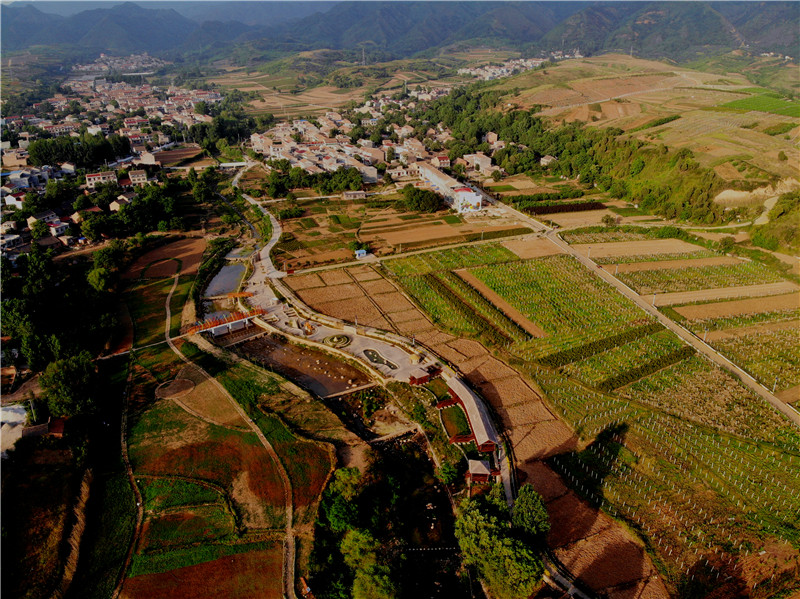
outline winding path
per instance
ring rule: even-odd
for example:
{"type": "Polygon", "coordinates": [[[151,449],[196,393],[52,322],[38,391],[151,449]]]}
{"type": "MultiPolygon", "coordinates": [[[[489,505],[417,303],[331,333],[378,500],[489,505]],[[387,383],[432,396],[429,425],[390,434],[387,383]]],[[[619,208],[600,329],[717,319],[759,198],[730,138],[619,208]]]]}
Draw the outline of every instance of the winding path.
{"type": "Polygon", "coordinates": [[[291,482],[283,465],[274,449],[260,429],[239,404],[218,381],[198,365],[194,363],[181,352],[174,343],[170,335],[171,312],[170,302],[179,280],[179,273],[175,273],[174,281],[166,300],[165,339],[171,350],[184,362],[192,365],[214,384],[255,434],[273,461],[283,482],[286,518],[284,549],[284,563],[283,568],[285,593],[291,599],[296,599],[294,584],[295,576],[295,561],[296,547],[293,526],[293,510],[291,482]]]}

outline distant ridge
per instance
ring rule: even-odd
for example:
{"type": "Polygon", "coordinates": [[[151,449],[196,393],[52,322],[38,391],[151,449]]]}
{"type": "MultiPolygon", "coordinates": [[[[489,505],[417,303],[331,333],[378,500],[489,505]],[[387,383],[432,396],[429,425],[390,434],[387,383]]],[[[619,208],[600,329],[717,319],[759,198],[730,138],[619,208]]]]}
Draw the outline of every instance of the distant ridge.
{"type": "Polygon", "coordinates": [[[130,1],[110,6],[105,1],[88,10],[66,15],[61,3],[47,2],[2,4],[2,46],[4,51],[22,50],[36,45],[67,46],[111,52],[181,53],[214,50],[216,56],[251,48],[253,57],[272,51],[295,51],[326,48],[335,49],[375,48],[384,58],[402,58],[456,44],[492,45],[516,48],[531,54],[539,51],[578,48],[586,55],[610,50],[632,52],[637,56],[681,61],[740,48],[796,54],[800,40],[800,2],[387,2],[201,2],[187,3],[164,1],[138,5],[130,1]],[[63,14],[52,14],[41,9],[53,7],[63,14]]]}

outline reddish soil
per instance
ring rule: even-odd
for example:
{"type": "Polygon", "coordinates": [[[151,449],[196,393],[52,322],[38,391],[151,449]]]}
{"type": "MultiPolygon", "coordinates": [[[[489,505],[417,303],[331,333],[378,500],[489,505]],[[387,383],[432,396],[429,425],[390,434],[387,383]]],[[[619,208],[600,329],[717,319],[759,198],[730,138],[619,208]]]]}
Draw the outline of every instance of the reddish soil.
{"type": "MultiPolygon", "coordinates": [[[[146,253],[137,259],[122,277],[128,279],[135,279],[143,276],[144,271],[152,264],[166,260],[175,259],[180,260],[181,264],[180,273],[185,274],[196,274],[206,247],[206,240],[202,238],[188,238],[169,243],[146,253]]],[[[159,276],[169,276],[175,272],[174,270],[166,275],[152,275],[148,272],[148,277],[159,276]]]]}
{"type": "Polygon", "coordinates": [[[454,272],[468,284],[474,288],[502,312],[530,334],[535,337],[542,337],[546,336],[546,332],[537,325],[531,321],[499,295],[474,276],[467,269],[457,270],[454,272]]]}
{"type": "Polygon", "coordinates": [[[270,524],[264,509],[284,507],[283,485],[272,459],[253,437],[249,443],[241,434],[226,435],[225,440],[204,440],[164,451],[158,451],[164,446],[152,445],[147,453],[147,461],[136,465],[136,470],[144,473],[167,476],[174,475],[191,477],[216,482],[229,489],[233,489],[235,500],[244,511],[244,520],[247,525],[260,528],[270,524]]]}
{"type": "Polygon", "coordinates": [[[119,324],[115,329],[109,348],[108,355],[114,355],[127,351],[132,348],[134,339],[134,329],[132,320],[126,302],[120,302],[118,313],[119,324]]]}
{"type": "Polygon", "coordinates": [[[655,239],[649,240],[578,244],[572,245],[573,249],[584,255],[591,254],[592,257],[631,256],[637,256],[649,254],[670,254],[702,251],[702,247],[678,239],[655,239]]]}
{"type": "Polygon", "coordinates": [[[778,311],[794,309],[800,306],[800,292],[791,294],[779,295],[764,298],[737,300],[690,306],[683,306],[675,308],[676,312],[690,320],[713,318],[721,318],[731,316],[737,316],[772,311],[778,311]]]}
{"type": "Polygon", "coordinates": [[[144,575],[128,579],[125,583],[121,597],[126,598],[153,597],[169,597],[173,599],[216,599],[220,597],[231,599],[248,599],[254,597],[269,599],[279,599],[283,596],[282,579],[282,551],[279,543],[273,549],[237,554],[197,565],[180,568],[163,573],[144,575]]]}
{"type": "Polygon", "coordinates": [[[319,351],[290,344],[282,344],[266,336],[243,343],[239,349],[250,359],[268,366],[303,387],[321,397],[342,392],[369,383],[370,377],[348,364],[319,351]]]}
{"type": "Polygon", "coordinates": [[[161,278],[170,277],[177,273],[179,268],[179,262],[171,258],[152,263],[144,269],[141,276],[144,278],[161,278]]]}
{"type": "MultiPolygon", "coordinates": [[[[757,285],[742,286],[669,293],[664,293],[657,296],[655,302],[655,306],[665,306],[709,300],[719,300],[731,298],[768,296],[784,294],[796,291],[800,288],[797,284],[787,281],[782,282],[757,285]]],[[[758,311],[765,311],[765,307],[758,311]]]]}
{"type": "Polygon", "coordinates": [[[542,257],[562,253],[559,247],[550,241],[545,239],[524,239],[505,242],[502,245],[517,255],[520,259],[526,259],[542,257]]]}

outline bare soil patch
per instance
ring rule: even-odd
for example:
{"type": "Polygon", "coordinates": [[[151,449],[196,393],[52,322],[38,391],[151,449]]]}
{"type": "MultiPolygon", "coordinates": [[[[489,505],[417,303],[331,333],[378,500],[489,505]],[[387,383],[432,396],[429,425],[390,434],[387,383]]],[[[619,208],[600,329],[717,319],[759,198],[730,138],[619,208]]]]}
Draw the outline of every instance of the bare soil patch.
{"type": "Polygon", "coordinates": [[[315,288],[308,288],[303,290],[299,290],[298,294],[303,301],[311,305],[315,305],[326,302],[350,300],[354,298],[364,297],[363,293],[359,287],[353,283],[343,285],[338,285],[331,287],[330,286],[315,288]]]}
{"type": "Polygon", "coordinates": [[[328,286],[334,286],[339,285],[352,284],[352,280],[344,270],[331,270],[318,273],[323,282],[328,286]]]}
{"type": "MultiPolygon", "coordinates": [[[[797,284],[787,281],[782,282],[757,285],[721,288],[686,292],[666,293],[656,296],[655,306],[666,306],[701,301],[743,297],[756,297],[778,295],[796,291],[800,288],[797,284]]],[[[764,307],[757,311],[765,311],[764,307]]]]}
{"type": "Polygon", "coordinates": [[[226,597],[232,599],[248,599],[252,597],[278,598],[282,596],[283,586],[282,579],[283,557],[281,544],[277,542],[273,548],[232,555],[204,563],[172,570],[162,573],[137,576],[126,580],[120,597],[133,599],[143,597],[168,597],[176,599],[215,599],[219,597],[226,597]]]}
{"type": "Polygon", "coordinates": [[[580,244],[570,246],[584,256],[589,255],[594,257],[635,256],[650,254],[664,254],[685,253],[704,250],[704,248],[681,240],[673,239],[655,239],[649,240],[615,242],[580,244]]]}
{"type": "Polygon", "coordinates": [[[701,238],[717,242],[726,237],[733,237],[736,243],[739,243],[749,241],[749,234],[745,232],[729,233],[718,233],[698,231],[692,231],[693,234],[701,238]]]}
{"type": "Polygon", "coordinates": [[[503,243],[502,245],[517,255],[520,259],[526,259],[535,258],[562,253],[558,246],[546,239],[522,239],[520,240],[514,240],[503,243]]]}
{"type": "Polygon", "coordinates": [[[286,343],[282,343],[266,336],[248,341],[239,346],[242,353],[255,362],[265,365],[304,388],[321,397],[345,391],[371,382],[370,377],[349,364],[318,350],[286,343]]]}
{"type": "Polygon", "coordinates": [[[184,406],[208,421],[225,426],[234,426],[246,429],[247,425],[223,392],[196,367],[191,365],[183,367],[176,380],[188,380],[194,385],[187,394],[179,396],[179,405],[184,406]]]}
{"type": "Polygon", "coordinates": [[[397,290],[391,282],[385,279],[364,281],[361,284],[366,293],[370,294],[370,295],[396,292],[397,290]]]}
{"type": "Polygon", "coordinates": [[[181,260],[180,274],[196,274],[206,247],[206,240],[202,238],[188,238],[169,243],[148,252],[138,258],[122,277],[128,279],[135,279],[141,277],[149,265],[165,260],[181,260]]]}
{"type": "Polygon", "coordinates": [[[188,394],[194,389],[195,385],[193,381],[183,378],[178,378],[161,385],[156,389],[156,397],[163,399],[172,399],[181,397],[188,394]]]}
{"type": "Polygon", "coordinates": [[[324,314],[352,323],[358,322],[358,324],[377,328],[392,329],[389,324],[376,308],[369,298],[363,296],[346,301],[341,301],[327,302],[313,305],[314,309],[324,314]]]}
{"type": "Polygon", "coordinates": [[[358,281],[362,282],[367,281],[382,279],[382,275],[378,273],[369,266],[359,266],[348,269],[350,274],[358,281]]]}
{"type": "Polygon", "coordinates": [[[285,278],[284,280],[286,284],[296,291],[316,287],[321,287],[325,285],[317,273],[310,273],[309,274],[297,275],[293,275],[285,278]]]}
{"type": "Polygon", "coordinates": [[[392,245],[399,245],[405,243],[434,240],[439,239],[460,237],[461,232],[450,225],[442,224],[444,225],[432,225],[424,226],[410,230],[388,232],[381,234],[375,234],[376,237],[381,237],[388,243],[392,245]]]}
{"type": "Polygon", "coordinates": [[[407,300],[403,294],[399,292],[395,292],[393,293],[386,293],[377,295],[372,298],[379,307],[388,314],[396,312],[404,312],[414,308],[413,304],[407,300]]]}
{"type": "Polygon", "coordinates": [[[688,267],[695,267],[721,265],[740,264],[742,261],[732,257],[726,256],[692,259],[666,260],[651,262],[640,262],[620,264],[613,264],[603,265],[602,268],[607,271],[613,273],[617,272],[621,273],[670,269],[678,269],[688,267]]]}
{"type": "Polygon", "coordinates": [[[532,460],[544,459],[548,457],[574,449],[577,445],[577,437],[564,423],[558,420],[547,420],[528,426],[515,426],[508,431],[514,450],[516,463],[520,464],[532,460]]]}
{"type": "Polygon", "coordinates": [[[591,535],[597,534],[613,525],[613,521],[594,509],[572,492],[569,492],[547,503],[547,507],[551,523],[551,529],[548,535],[548,545],[553,548],[560,548],[579,541],[591,535]]]}
{"type": "Polygon", "coordinates": [[[397,323],[401,323],[419,319],[421,316],[420,312],[416,308],[398,312],[393,312],[390,316],[392,322],[397,323]]]}
{"type": "Polygon", "coordinates": [[[557,223],[561,228],[573,228],[600,225],[604,216],[610,216],[617,219],[617,214],[607,209],[599,209],[597,210],[590,210],[578,212],[571,212],[557,213],[541,215],[541,218],[545,218],[557,223]]]}
{"type": "Polygon", "coordinates": [[[793,329],[798,332],[798,340],[800,340],[800,320],[787,321],[761,324],[757,325],[708,332],[705,338],[709,341],[714,341],[739,337],[757,333],[793,329]]]}
{"type": "Polygon", "coordinates": [[[690,320],[696,320],[753,314],[763,312],[788,310],[800,306],[800,292],[783,295],[776,295],[771,297],[720,302],[699,305],[681,306],[675,308],[676,312],[690,320]]]}
{"type": "Polygon", "coordinates": [[[144,278],[161,278],[170,277],[177,273],[179,268],[179,261],[172,259],[164,260],[152,263],[145,268],[141,276],[144,278]]]}
{"type": "Polygon", "coordinates": [[[474,276],[466,269],[453,271],[468,284],[474,288],[497,308],[521,327],[530,334],[535,337],[544,337],[547,335],[545,331],[531,321],[499,295],[474,276]]]}
{"type": "Polygon", "coordinates": [[[782,401],[786,403],[792,404],[800,402],[800,385],[786,389],[777,393],[776,396],[782,401]]]}
{"type": "Polygon", "coordinates": [[[176,166],[181,163],[189,161],[200,156],[204,150],[198,146],[193,147],[188,147],[171,150],[167,150],[159,152],[155,155],[156,159],[165,166],[176,166]]]}

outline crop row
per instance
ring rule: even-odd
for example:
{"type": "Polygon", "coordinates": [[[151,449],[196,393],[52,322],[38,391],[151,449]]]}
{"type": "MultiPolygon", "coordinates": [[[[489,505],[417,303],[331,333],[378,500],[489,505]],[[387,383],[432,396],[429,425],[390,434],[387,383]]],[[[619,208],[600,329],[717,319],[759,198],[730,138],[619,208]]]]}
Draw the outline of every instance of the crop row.
{"type": "Polygon", "coordinates": [[[604,243],[634,241],[641,241],[651,238],[645,233],[612,229],[608,229],[604,227],[591,227],[562,233],[561,236],[568,244],[604,243]]]}
{"type": "Polygon", "coordinates": [[[674,260],[683,260],[716,257],[721,254],[712,250],[698,249],[698,251],[688,252],[657,254],[625,255],[615,256],[599,257],[592,260],[597,264],[622,264],[644,262],[650,262],[674,260]]]}
{"type": "Polygon", "coordinates": [[[427,285],[436,293],[447,302],[453,311],[467,321],[487,341],[493,345],[506,345],[511,341],[507,336],[492,324],[492,321],[476,313],[474,309],[460,297],[456,293],[434,274],[427,274],[422,277],[427,285]]]}
{"type": "Polygon", "coordinates": [[[558,367],[591,357],[602,352],[606,352],[620,346],[624,346],[639,339],[647,337],[662,330],[663,326],[655,321],[648,324],[626,330],[618,334],[596,340],[586,344],[569,348],[543,357],[539,361],[548,367],[558,367]]]}
{"type": "Polygon", "coordinates": [[[800,309],[765,312],[720,318],[704,319],[698,319],[683,323],[686,326],[692,331],[699,335],[703,334],[706,330],[711,331],[724,330],[763,324],[774,323],[800,319],[800,309]]]}
{"type": "Polygon", "coordinates": [[[682,342],[675,335],[670,332],[662,330],[653,334],[646,333],[647,329],[657,330],[662,327],[656,324],[629,330],[631,334],[642,330],[644,334],[632,338],[630,342],[617,344],[609,349],[573,363],[565,368],[565,372],[591,385],[597,385],[604,380],[641,365],[644,356],[650,359],[659,358],[682,347],[682,342]]]}
{"type": "Polygon", "coordinates": [[[713,346],[747,371],[767,387],[782,390],[800,384],[800,351],[798,351],[798,342],[800,336],[796,327],[784,328],[786,329],[761,331],[712,342],[713,346]]]}
{"type": "Polygon", "coordinates": [[[497,326],[506,335],[515,341],[522,341],[527,340],[529,336],[525,330],[501,311],[478,291],[454,273],[450,271],[442,271],[435,276],[445,284],[488,321],[497,326]]]}
{"type": "Polygon", "coordinates": [[[548,214],[567,213],[594,210],[600,210],[606,208],[603,203],[596,201],[582,201],[578,202],[542,202],[529,205],[523,204],[519,204],[519,209],[534,215],[548,214]]]}
{"type": "Polygon", "coordinates": [[[435,323],[454,333],[469,336],[476,335],[480,332],[472,323],[461,314],[454,311],[448,301],[444,298],[431,287],[424,277],[402,277],[400,281],[405,290],[412,296],[419,306],[424,307],[424,311],[428,314],[435,323]]]}
{"type": "Polygon", "coordinates": [[[602,381],[598,384],[598,388],[604,391],[610,391],[639,380],[644,377],[683,360],[694,355],[694,349],[688,345],[664,355],[660,356],[645,363],[614,375],[602,381]]]}
{"type": "Polygon", "coordinates": [[[474,245],[462,246],[445,250],[422,253],[411,256],[386,261],[383,263],[391,273],[398,277],[417,276],[436,271],[449,270],[472,267],[480,265],[520,260],[517,255],[499,244],[485,244],[483,245],[474,245]]]}
{"type": "Polygon", "coordinates": [[[556,343],[544,344],[551,354],[553,346],[558,347],[561,338],[570,338],[569,344],[563,346],[579,344],[616,334],[642,323],[644,315],[638,308],[583,266],[574,258],[567,256],[550,256],[539,259],[498,264],[471,269],[474,275],[518,310],[549,333],[556,343]]]}
{"type": "MultiPolygon", "coordinates": [[[[699,356],[694,356],[645,377],[620,391],[620,395],[708,426],[712,426],[726,432],[772,443],[785,443],[781,438],[786,432],[786,421],[778,413],[727,373],[699,356]]],[[[800,435],[795,441],[790,440],[790,446],[800,446],[800,435]]]]}
{"type": "Polygon", "coordinates": [[[620,273],[618,278],[641,294],[670,292],[677,292],[772,283],[783,281],[782,277],[762,264],[753,262],[742,262],[737,264],[725,265],[693,266],[677,269],[669,269],[620,273]]]}

